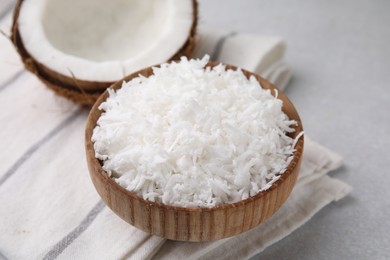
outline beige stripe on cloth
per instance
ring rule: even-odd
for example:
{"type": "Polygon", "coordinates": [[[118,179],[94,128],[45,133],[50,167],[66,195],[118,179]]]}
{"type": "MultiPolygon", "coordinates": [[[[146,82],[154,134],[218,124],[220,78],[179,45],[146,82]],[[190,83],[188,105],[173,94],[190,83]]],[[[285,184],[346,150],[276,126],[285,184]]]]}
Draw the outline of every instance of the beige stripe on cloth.
{"type": "MultiPolygon", "coordinates": [[[[44,87],[31,73],[24,73],[15,78],[15,72],[10,69],[3,72],[2,81],[6,83],[0,94],[0,104],[1,146],[7,148],[0,151],[2,162],[0,168],[0,257],[11,259],[143,259],[224,258],[228,259],[247,258],[262,251],[268,246],[286,236],[302,225],[327,204],[345,196],[349,189],[348,185],[327,175],[328,172],[340,166],[342,160],[339,156],[307,138],[301,173],[297,185],[287,203],[270,219],[264,224],[238,236],[217,241],[204,243],[192,243],[169,241],[159,237],[152,236],[127,224],[104,206],[90,181],[85,160],[83,139],[85,123],[88,112],[55,95],[44,87]]],[[[285,45],[281,39],[254,35],[232,34],[223,34],[204,29],[200,31],[199,48],[195,51],[198,56],[208,53],[219,60],[251,70],[270,78],[282,88],[287,84],[290,74],[288,67],[282,61],[285,45]]],[[[2,38],[0,44],[5,47],[6,52],[1,51],[0,57],[6,57],[12,63],[21,65],[7,39],[2,38]]],[[[0,66],[4,66],[4,59],[0,59],[0,66]]]]}

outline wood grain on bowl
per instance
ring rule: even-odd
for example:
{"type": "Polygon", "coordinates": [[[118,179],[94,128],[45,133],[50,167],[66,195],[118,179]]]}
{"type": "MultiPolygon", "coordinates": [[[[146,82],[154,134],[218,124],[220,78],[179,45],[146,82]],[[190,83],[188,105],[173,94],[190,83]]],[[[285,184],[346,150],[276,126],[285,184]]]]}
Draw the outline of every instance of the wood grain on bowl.
{"type": "MultiPolygon", "coordinates": [[[[293,158],[284,174],[267,190],[259,193],[245,200],[212,208],[185,208],[170,206],[145,200],[122,187],[109,177],[102,168],[102,163],[95,156],[95,152],[91,138],[97,121],[101,114],[98,107],[108,96],[107,90],[99,98],[91,110],[87,123],[85,137],[86,153],[89,171],[93,183],[97,191],[104,201],[117,215],[130,224],[151,234],[175,240],[188,241],[209,241],[224,238],[238,234],[257,226],[262,223],[275,213],[285,202],[292,190],[298,176],[302,157],[304,141],[303,136],[298,140],[293,158]]],[[[278,98],[283,101],[283,110],[289,118],[297,121],[296,131],[289,135],[294,138],[303,131],[302,124],[298,114],[293,105],[285,95],[279,91],[278,98]]],[[[242,70],[246,77],[254,76],[263,88],[274,89],[273,85],[259,76],[247,71],[242,70]]],[[[152,68],[146,68],[123,79],[127,81],[139,75],[148,76],[152,75],[152,68]]],[[[119,81],[110,87],[116,89],[121,87],[123,81],[119,81]]],[[[220,63],[209,62],[208,66],[215,66],[220,63]]],[[[237,69],[236,67],[227,65],[227,69],[237,69]]]]}

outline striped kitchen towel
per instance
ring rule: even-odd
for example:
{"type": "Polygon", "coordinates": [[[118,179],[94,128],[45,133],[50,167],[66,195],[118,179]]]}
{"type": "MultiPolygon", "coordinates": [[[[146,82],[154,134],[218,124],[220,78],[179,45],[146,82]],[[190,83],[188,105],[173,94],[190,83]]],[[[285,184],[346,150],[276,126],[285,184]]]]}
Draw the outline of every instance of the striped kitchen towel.
{"type": "MultiPolygon", "coordinates": [[[[285,205],[263,225],[237,236],[217,241],[204,243],[192,243],[169,241],[159,237],[152,236],[129,225],[110,211],[99,198],[89,178],[84,152],[84,130],[88,111],[60,97],[56,96],[31,74],[24,71],[17,55],[7,38],[0,37],[0,129],[1,133],[0,170],[0,258],[10,259],[177,259],[248,258],[289,234],[307,221],[317,212],[326,205],[345,196],[349,189],[348,185],[326,174],[340,166],[342,160],[339,156],[307,138],[301,173],[296,187],[285,205]]],[[[286,85],[290,76],[290,71],[282,61],[285,45],[281,39],[236,33],[220,33],[202,29],[199,34],[199,41],[196,55],[200,56],[208,52],[213,58],[254,71],[268,78],[281,88],[286,85]]],[[[8,12],[0,22],[1,29],[8,28],[12,16],[8,12]]]]}

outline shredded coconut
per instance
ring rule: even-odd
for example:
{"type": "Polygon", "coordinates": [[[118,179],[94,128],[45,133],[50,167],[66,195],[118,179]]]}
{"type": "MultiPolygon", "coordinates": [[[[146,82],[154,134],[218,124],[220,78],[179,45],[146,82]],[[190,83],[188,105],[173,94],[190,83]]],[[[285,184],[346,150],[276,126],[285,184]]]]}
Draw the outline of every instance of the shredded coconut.
{"type": "Polygon", "coordinates": [[[294,151],[294,140],[285,134],[295,131],[292,126],[297,124],[282,112],[282,101],[273,96],[270,90],[262,89],[254,77],[247,79],[241,70],[227,70],[223,64],[213,68],[205,67],[210,57],[206,56],[199,60],[189,60],[183,57],[180,62],[164,64],[159,68],[153,68],[153,75],[147,78],[142,76],[137,77],[128,82],[124,82],[119,91],[109,90],[109,97],[99,107],[103,112],[98,121],[92,137],[97,158],[103,161],[103,169],[121,186],[148,200],[181,207],[210,207],[240,201],[269,188],[285,172],[294,151]]]}

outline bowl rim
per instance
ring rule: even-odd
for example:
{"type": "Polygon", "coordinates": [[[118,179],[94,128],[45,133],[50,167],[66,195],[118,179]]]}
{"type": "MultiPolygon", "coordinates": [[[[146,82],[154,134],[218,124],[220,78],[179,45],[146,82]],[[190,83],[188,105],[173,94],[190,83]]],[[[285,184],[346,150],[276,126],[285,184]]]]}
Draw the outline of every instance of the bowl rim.
{"type": "MultiPolygon", "coordinates": [[[[141,76],[149,77],[153,72],[153,68],[160,67],[162,64],[151,66],[133,73],[116,82],[103,92],[94,104],[89,113],[86,126],[85,135],[85,144],[87,159],[90,163],[95,165],[98,172],[99,177],[103,179],[105,183],[113,187],[132,199],[140,202],[149,206],[171,210],[178,212],[213,212],[243,206],[260,198],[265,196],[280,185],[293,173],[295,168],[298,166],[303,153],[304,141],[304,133],[300,136],[295,145],[295,150],[293,158],[287,167],[284,173],[280,174],[278,179],[267,189],[259,192],[254,195],[242,200],[232,203],[218,205],[214,207],[182,207],[165,204],[161,202],[155,202],[147,200],[128,190],[117,183],[103,170],[101,161],[95,157],[94,145],[91,138],[98,119],[103,111],[98,108],[103,101],[108,97],[108,89],[115,90],[120,89],[124,81],[128,81],[136,77],[141,76]]],[[[210,67],[212,68],[221,64],[225,66],[229,69],[235,70],[240,69],[247,78],[254,76],[262,88],[273,90],[271,93],[275,97],[275,88],[278,94],[277,98],[283,101],[282,111],[288,115],[289,119],[293,119],[297,122],[297,126],[294,126],[295,132],[292,133],[294,139],[303,131],[302,123],[298,113],[291,101],[285,96],[281,90],[277,90],[275,86],[255,73],[234,66],[219,62],[209,61],[204,68],[210,67]],[[290,110],[288,114],[284,109],[287,105],[290,110]]],[[[91,177],[94,174],[90,172],[91,177]]]]}

